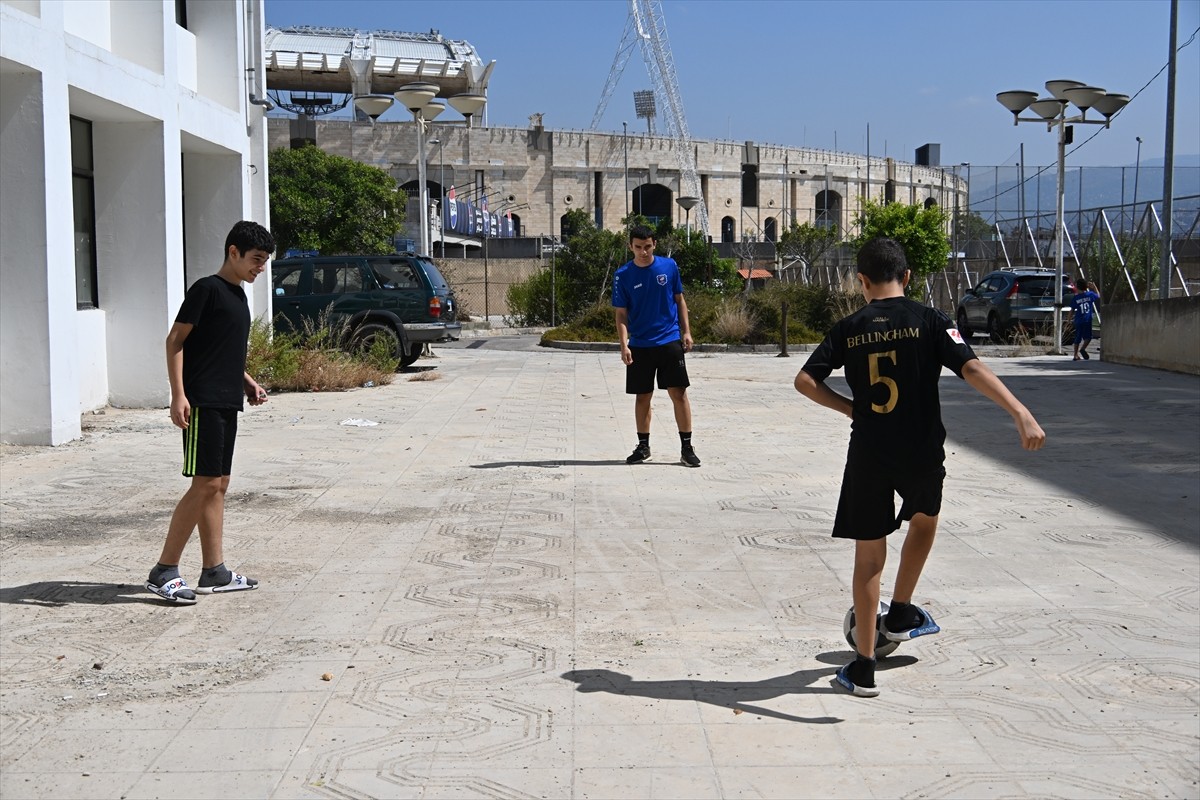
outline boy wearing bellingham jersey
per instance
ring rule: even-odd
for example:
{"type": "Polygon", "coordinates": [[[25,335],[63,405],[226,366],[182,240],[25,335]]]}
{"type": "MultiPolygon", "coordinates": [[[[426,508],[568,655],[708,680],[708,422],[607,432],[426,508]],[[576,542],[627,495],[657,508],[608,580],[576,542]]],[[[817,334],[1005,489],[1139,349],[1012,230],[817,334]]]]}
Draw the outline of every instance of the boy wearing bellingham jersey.
{"type": "MultiPolygon", "coordinates": [[[[887,552],[887,536],[908,520],[909,526],[896,577],[891,606],[880,631],[888,640],[901,641],[941,631],[928,613],[911,601],[935,537],[942,496],[945,429],[942,424],[937,382],[945,366],[1013,416],[1024,449],[1041,449],[1046,436],[1032,415],[977,357],[946,315],[903,296],[910,274],[902,247],[892,239],[876,238],[865,244],[858,253],[858,276],[867,305],[835,325],[795,378],[795,388],[811,400],[851,417],[851,438],[832,536],[856,540],[853,581],[855,619],[874,620],[878,613],[879,587],[887,552]],[[853,397],[848,399],[829,388],[824,382],[834,369],[843,368],[853,397]],[[895,511],[894,494],[903,500],[898,516],[895,511]]],[[[875,696],[875,636],[859,635],[856,659],[838,671],[835,682],[858,696],[875,696]]]]}
{"type": "Polygon", "coordinates": [[[196,593],[215,593],[254,589],[258,583],[225,567],[223,553],[223,522],[224,500],[230,480],[238,413],[243,410],[243,395],[253,406],[267,402],[267,393],[245,370],[251,318],[242,282],[251,283],[262,273],[275,246],[274,237],[257,222],[237,222],[227,236],[223,264],[217,273],[198,280],[189,288],[166,340],[167,369],[171,392],[170,420],[183,431],[184,475],[192,480],[189,488],[175,508],[159,560],[148,576],[146,588],[168,602],[190,605],[196,603],[196,593]],[[202,554],[202,571],[194,592],[183,579],[178,568],[186,544],[198,527],[202,554]]]}
{"type": "Polygon", "coordinates": [[[635,395],[635,419],[639,443],[627,460],[628,464],[642,463],[650,458],[651,401],[656,379],[659,388],[666,389],[672,401],[681,443],[681,463],[689,467],[700,467],[700,461],[692,446],[692,423],[690,403],[685,389],[690,386],[683,353],[690,350],[693,344],[679,270],[675,260],[654,255],[656,244],[652,230],[644,226],[634,226],[630,231],[629,248],[635,257],[616,271],[613,282],[612,301],[620,343],[622,360],[626,367],[626,393],[635,395]]]}
{"type": "Polygon", "coordinates": [[[1086,349],[1092,338],[1092,323],[1097,304],[1100,299],[1099,295],[1090,289],[1088,283],[1085,279],[1081,278],[1075,281],[1075,293],[1070,304],[1073,314],[1074,342],[1074,361],[1091,359],[1086,349]]]}

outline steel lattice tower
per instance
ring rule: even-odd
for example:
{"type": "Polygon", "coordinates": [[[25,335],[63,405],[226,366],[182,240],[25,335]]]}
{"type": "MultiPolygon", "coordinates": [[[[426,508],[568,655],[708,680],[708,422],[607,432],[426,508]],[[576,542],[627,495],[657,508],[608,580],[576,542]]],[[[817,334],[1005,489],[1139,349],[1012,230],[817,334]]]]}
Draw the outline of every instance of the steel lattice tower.
{"type": "Polygon", "coordinates": [[[592,130],[596,129],[632,53],[635,43],[639,44],[668,135],[673,141],[673,152],[680,172],[681,195],[700,198],[697,215],[703,235],[709,236],[708,212],[702,193],[692,144],[666,29],[661,3],[657,0],[630,0],[629,16],[618,48],[591,125],[592,130]]]}

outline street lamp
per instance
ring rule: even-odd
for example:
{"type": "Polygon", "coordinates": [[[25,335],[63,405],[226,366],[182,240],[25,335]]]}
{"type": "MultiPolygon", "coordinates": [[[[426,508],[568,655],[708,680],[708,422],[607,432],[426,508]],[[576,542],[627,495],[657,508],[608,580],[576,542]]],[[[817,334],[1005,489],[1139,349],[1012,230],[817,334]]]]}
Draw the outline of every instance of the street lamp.
{"type": "Polygon", "coordinates": [[[686,239],[690,245],[690,210],[700,203],[700,198],[693,196],[681,196],[676,199],[677,204],[685,210],[686,239]]]}
{"type": "Polygon", "coordinates": [[[394,93],[395,98],[411,112],[417,127],[418,173],[418,190],[421,231],[420,246],[420,255],[429,255],[429,226],[427,198],[427,170],[425,146],[425,130],[428,122],[444,110],[444,105],[433,103],[433,99],[440,90],[439,86],[429,83],[418,82],[406,84],[394,93]]]}
{"type": "Polygon", "coordinates": [[[627,121],[623,121],[623,138],[624,160],[624,183],[623,192],[625,200],[625,217],[628,218],[630,213],[629,204],[629,198],[630,194],[628,184],[628,138],[627,121]]]}
{"type": "Polygon", "coordinates": [[[1137,213],[1137,197],[1138,181],[1140,169],[1140,151],[1143,140],[1139,135],[1136,138],[1137,147],[1135,165],[1135,179],[1133,193],[1133,213],[1132,217],[1135,230],[1138,226],[1137,213]]]}
{"type": "Polygon", "coordinates": [[[444,160],[443,156],[444,142],[436,137],[428,140],[427,145],[437,145],[439,157],[439,190],[440,196],[439,200],[438,213],[439,218],[438,223],[439,239],[441,246],[441,254],[444,259],[445,255],[445,197],[444,174],[444,160]]]}
{"type": "Polygon", "coordinates": [[[1130,100],[1129,95],[1109,93],[1102,89],[1071,80],[1046,81],[1045,87],[1051,96],[1039,99],[1036,92],[1022,90],[1001,92],[996,95],[997,101],[1012,113],[1015,127],[1020,121],[1045,123],[1048,131],[1057,126],[1057,175],[1055,284],[1054,323],[1055,354],[1063,355],[1061,327],[1062,313],[1064,242],[1065,236],[1064,213],[1065,147],[1072,130],[1071,124],[1103,124],[1107,129],[1112,119],[1130,100]],[[1086,114],[1090,108],[1104,116],[1103,120],[1087,119],[1086,114]],[[1079,115],[1067,116],[1068,104],[1080,109],[1079,115]],[[1035,117],[1020,117],[1025,110],[1031,110],[1035,117]]]}

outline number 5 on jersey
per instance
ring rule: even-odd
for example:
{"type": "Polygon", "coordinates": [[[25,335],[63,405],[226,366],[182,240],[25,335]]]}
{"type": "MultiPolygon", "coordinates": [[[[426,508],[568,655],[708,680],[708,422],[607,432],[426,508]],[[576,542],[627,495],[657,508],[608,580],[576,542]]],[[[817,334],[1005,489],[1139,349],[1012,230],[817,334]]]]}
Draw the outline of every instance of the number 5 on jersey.
{"type": "Polygon", "coordinates": [[[883,405],[872,403],[871,408],[875,413],[886,414],[893,410],[898,400],[898,387],[894,380],[888,377],[880,375],[879,364],[880,359],[889,359],[894,366],[896,363],[896,350],[879,353],[868,353],[870,382],[872,386],[876,384],[882,384],[888,389],[888,401],[883,405]]]}

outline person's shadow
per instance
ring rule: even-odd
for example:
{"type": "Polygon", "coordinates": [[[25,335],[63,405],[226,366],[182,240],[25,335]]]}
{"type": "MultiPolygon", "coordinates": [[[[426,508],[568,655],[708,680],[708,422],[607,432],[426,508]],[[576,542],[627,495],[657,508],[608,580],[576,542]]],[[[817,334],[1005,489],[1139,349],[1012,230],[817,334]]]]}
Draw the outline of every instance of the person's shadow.
{"type": "Polygon", "coordinates": [[[56,608],[75,604],[102,605],[121,603],[141,603],[152,602],[158,599],[139,585],[65,581],[43,581],[23,585],[0,588],[0,603],[56,608]]]}
{"type": "MultiPolygon", "coordinates": [[[[838,667],[798,670],[789,674],[752,682],[740,681],[670,680],[658,681],[638,681],[628,675],[604,669],[568,671],[560,677],[578,683],[577,692],[608,692],[613,694],[672,700],[689,700],[788,721],[822,724],[842,723],[842,718],[825,716],[817,717],[800,717],[750,704],[791,694],[832,694],[845,692],[832,686],[813,686],[817,681],[833,679],[838,667]]],[[[845,657],[837,663],[844,663],[845,657]]]]}

